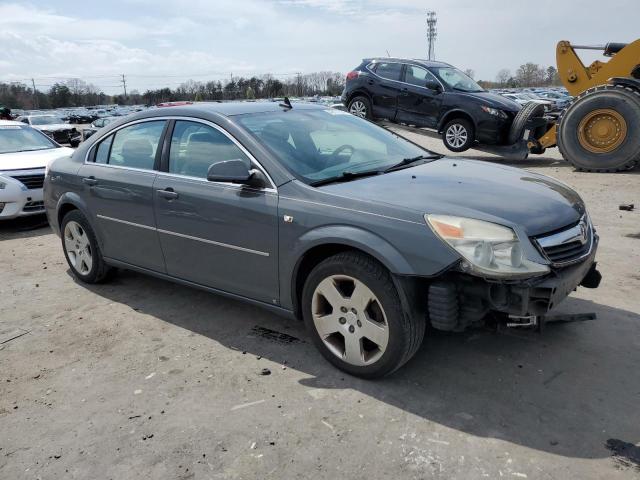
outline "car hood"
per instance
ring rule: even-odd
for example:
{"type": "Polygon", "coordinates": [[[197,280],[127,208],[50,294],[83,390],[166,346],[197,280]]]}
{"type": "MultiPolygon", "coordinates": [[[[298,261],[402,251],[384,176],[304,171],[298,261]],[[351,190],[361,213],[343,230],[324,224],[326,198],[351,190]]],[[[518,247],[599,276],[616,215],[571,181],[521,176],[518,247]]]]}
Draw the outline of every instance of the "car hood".
{"type": "Polygon", "coordinates": [[[8,153],[0,154],[0,175],[3,171],[12,170],[27,169],[42,168],[46,167],[49,163],[58,158],[72,155],[75,150],[65,147],[56,148],[26,152],[8,153]]]}
{"type": "Polygon", "coordinates": [[[53,131],[70,129],[74,128],[72,125],[68,124],[52,124],[48,125],[36,125],[33,127],[42,131],[53,131]]]}
{"type": "Polygon", "coordinates": [[[578,222],[586,210],[578,194],[567,186],[551,178],[514,168],[479,161],[444,158],[432,162],[386,174],[363,178],[349,182],[337,183],[320,187],[321,191],[371,202],[379,202],[416,211],[421,214],[443,214],[476,218],[522,229],[527,236],[536,236],[563,228],[578,222]]]}
{"type": "Polygon", "coordinates": [[[501,109],[506,111],[515,112],[519,111],[521,107],[518,103],[501,95],[486,91],[480,92],[455,92],[458,94],[473,98],[491,107],[501,109]]]}

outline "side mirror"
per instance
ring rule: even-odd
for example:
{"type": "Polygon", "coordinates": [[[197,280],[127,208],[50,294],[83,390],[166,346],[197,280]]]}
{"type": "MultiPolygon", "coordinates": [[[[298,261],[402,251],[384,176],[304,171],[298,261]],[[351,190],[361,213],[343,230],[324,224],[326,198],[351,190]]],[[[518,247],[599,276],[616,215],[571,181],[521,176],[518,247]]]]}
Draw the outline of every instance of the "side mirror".
{"type": "Polygon", "coordinates": [[[233,159],[224,161],[216,162],[209,167],[206,180],[214,182],[225,182],[243,184],[257,188],[266,186],[266,177],[258,170],[248,168],[246,162],[240,159],[233,159]]]}
{"type": "Polygon", "coordinates": [[[437,93],[441,93],[442,91],[442,87],[439,82],[434,79],[428,78],[426,81],[425,87],[436,92],[437,93]]]}

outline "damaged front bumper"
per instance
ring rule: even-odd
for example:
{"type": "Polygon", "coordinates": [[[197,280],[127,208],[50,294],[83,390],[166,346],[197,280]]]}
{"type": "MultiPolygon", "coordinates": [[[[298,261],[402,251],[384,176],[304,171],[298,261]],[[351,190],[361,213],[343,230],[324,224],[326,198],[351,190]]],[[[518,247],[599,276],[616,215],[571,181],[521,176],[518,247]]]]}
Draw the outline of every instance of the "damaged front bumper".
{"type": "Polygon", "coordinates": [[[451,272],[429,286],[428,305],[429,319],[434,328],[449,331],[460,331],[473,324],[482,321],[489,312],[499,312],[507,316],[517,318],[538,317],[546,314],[579,286],[587,288],[598,288],[601,278],[595,259],[596,249],[594,245],[589,255],[578,263],[561,268],[555,268],[546,276],[519,281],[502,281],[486,279],[458,272],[451,272]]]}

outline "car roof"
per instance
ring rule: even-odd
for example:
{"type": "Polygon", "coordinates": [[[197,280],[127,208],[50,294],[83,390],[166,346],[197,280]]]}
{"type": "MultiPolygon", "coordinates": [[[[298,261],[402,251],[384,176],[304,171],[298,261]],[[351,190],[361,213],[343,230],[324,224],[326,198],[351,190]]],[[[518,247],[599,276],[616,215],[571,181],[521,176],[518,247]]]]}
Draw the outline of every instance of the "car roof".
{"type": "Polygon", "coordinates": [[[25,124],[21,122],[10,120],[0,120],[0,126],[24,126],[25,124]]]}
{"type": "Polygon", "coordinates": [[[413,59],[394,57],[373,57],[375,58],[364,59],[364,61],[375,62],[389,62],[408,63],[412,63],[424,66],[425,67],[451,67],[451,65],[447,63],[443,62],[435,61],[420,59],[413,59]]]}
{"type": "MultiPolygon", "coordinates": [[[[188,105],[182,105],[153,109],[139,112],[131,116],[123,117],[128,119],[139,118],[144,118],[152,116],[181,115],[186,115],[198,113],[209,113],[216,114],[228,117],[239,115],[255,113],[262,113],[282,111],[286,109],[281,102],[261,101],[262,102],[233,101],[231,102],[199,102],[188,105]]],[[[292,106],[293,110],[325,110],[329,107],[312,103],[292,102],[292,106]]]]}

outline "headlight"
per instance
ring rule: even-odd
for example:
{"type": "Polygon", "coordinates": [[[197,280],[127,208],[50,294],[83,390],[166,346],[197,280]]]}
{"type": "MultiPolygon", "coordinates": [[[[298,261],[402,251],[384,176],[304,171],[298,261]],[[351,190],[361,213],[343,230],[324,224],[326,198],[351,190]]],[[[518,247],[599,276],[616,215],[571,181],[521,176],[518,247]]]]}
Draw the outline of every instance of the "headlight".
{"type": "Polygon", "coordinates": [[[468,218],[440,215],[425,215],[426,222],[438,236],[458,252],[467,261],[462,264],[463,268],[473,273],[490,277],[528,277],[540,275],[550,272],[548,266],[533,262],[525,258],[520,242],[516,234],[511,228],[489,222],[468,218]]]}
{"type": "Polygon", "coordinates": [[[482,110],[487,113],[491,115],[499,117],[504,119],[508,118],[507,114],[504,111],[486,106],[481,106],[482,110]]]}

